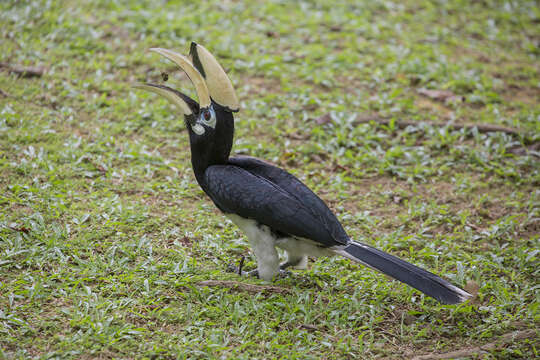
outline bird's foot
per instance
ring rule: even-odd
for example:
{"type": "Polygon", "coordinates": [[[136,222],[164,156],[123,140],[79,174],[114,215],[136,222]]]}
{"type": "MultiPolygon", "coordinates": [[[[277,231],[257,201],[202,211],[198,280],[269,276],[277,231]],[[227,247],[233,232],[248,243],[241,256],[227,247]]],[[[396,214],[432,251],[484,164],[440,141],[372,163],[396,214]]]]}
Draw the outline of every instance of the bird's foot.
{"type": "MultiPolygon", "coordinates": [[[[250,277],[260,278],[259,275],[258,270],[256,269],[249,271],[242,271],[242,266],[237,266],[233,264],[229,264],[227,268],[227,272],[234,273],[235,273],[241,276],[250,277]]],[[[275,277],[276,278],[286,278],[292,275],[291,271],[286,270],[282,270],[280,269],[278,273],[275,277]]],[[[239,264],[242,265],[242,262],[239,264]]]]}
{"type": "Polygon", "coordinates": [[[288,277],[292,276],[292,272],[287,270],[280,269],[280,270],[277,276],[276,277],[284,279],[284,278],[288,278],[288,277]]]}
{"type": "Polygon", "coordinates": [[[242,270],[242,266],[237,266],[233,264],[229,264],[226,271],[230,273],[234,273],[241,276],[252,277],[257,277],[258,279],[258,271],[257,269],[249,271],[244,271],[242,270]]]}
{"type": "MultiPolygon", "coordinates": [[[[292,275],[293,274],[289,271],[280,269],[278,273],[274,276],[274,279],[279,279],[277,278],[283,279],[288,277],[292,275]]],[[[254,270],[246,272],[245,272],[241,275],[247,276],[251,276],[255,277],[260,278],[259,274],[257,269],[254,270]]]]}
{"type": "MultiPolygon", "coordinates": [[[[258,270],[256,269],[249,271],[243,271],[243,266],[245,261],[245,257],[243,255],[239,261],[239,265],[237,266],[233,264],[229,264],[227,267],[227,272],[235,273],[241,276],[252,277],[260,278],[258,270]]],[[[273,277],[278,278],[285,278],[290,276],[293,274],[289,271],[284,269],[286,267],[280,267],[279,272],[273,277]]]]}
{"type": "Polygon", "coordinates": [[[242,275],[243,273],[243,267],[245,259],[245,256],[242,256],[241,258],[238,266],[236,266],[233,264],[229,264],[227,267],[227,272],[235,273],[239,275],[242,275]]]}
{"type": "Polygon", "coordinates": [[[242,276],[251,277],[259,278],[259,274],[257,269],[255,269],[253,270],[244,272],[241,274],[242,276]]]}
{"type": "Polygon", "coordinates": [[[228,264],[226,270],[226,272],[231,273],[239,273],[239,267],[234,264],[228,264]]]}

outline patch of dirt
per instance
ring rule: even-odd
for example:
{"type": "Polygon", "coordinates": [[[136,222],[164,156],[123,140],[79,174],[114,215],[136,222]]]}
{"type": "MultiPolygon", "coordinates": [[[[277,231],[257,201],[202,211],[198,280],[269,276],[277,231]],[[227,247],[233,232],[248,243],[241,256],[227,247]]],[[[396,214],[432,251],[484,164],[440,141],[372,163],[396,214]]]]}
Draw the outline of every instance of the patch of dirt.
{"type": "Polygon", "coordinates": [[[100,37],[104,39],[118,38],[122,39],[124,43],[127,43],[127,40],[131,40],[135,41],[135,39],[131,39],[131,34],[126,28],[116,25],[110,21],[106,20],[97,20],[94,16],[90,15],[83,22],[84,24],[92,27],[96,30],[102,30],[104,34],[100,37]]]}
{"type": "Polygon", "coordinates": [[[8,211],[7,212],[7,213],[12,214],[25,215],[29,215],[34,212],[33,208],[27,205],[16,203],[11,202],[9,205],[8,209],[3,209],[8,211]]]}
{"type": "Polygon", "coordinates": [[[397,215],[407,210],[403,205],[403,201],[411,192],[410,185],[404,181],[398,180],[388,177],[376,177],[363,179],[358,183],[354,185],[354,189],[350,192],[355,196],[345,205],[353,213],[368,211],[373,216],[384,221],[380,224],[382,229],[391,229],[400,225],[396,222],[397,215]],[[354,199],[361,199],[361,201],[354,201],[354,199]]]}
{"type": "MultiPolygon", "coordinates": [[[[284,94],[280,79],[273,77],[247,76],[243,76],[240,85],[249,85],[250,89],[249,90],[251,98],[257,98],[262,95],[271,94],[279,95],[280,94],[284,94]],[[254,97],[251,93],[255,93],[254,97]]],[[[317,94],[328,93],[328,88],[321,84],[317,84],[311,81],[307,81],[300,78],[294,78],[290,81],[295,85],[309,87],[312,94],[317,94]]],[[[299,108],[298,104],[292,99],[290,99],[287,106],[292,109],[299,108]]],[[[315,110],[313,109],[305,109],[308,110],[315,110]]]]}
{"type": "Polygon", "coordinates": [[[483,63],[489,63],[493,62],[493,57],[478,50],[479,49],[466,47],[456,45],[455,49],[451,54],[452,61],[459,62],[463,61],[463,56],[468,56],[472,57],[476,60],[483,63]]]}
{"type": "Polygon", "coordinates": [[[540,101],[540,87],[536,88],[531,88],[519,87],[514,85],[510,85],[503,91],[501,95],[506,101],[514,103],[522,103],[531,106],[537,105],[540,101]]]}
{"type": "MultiPolygon", "coordinates": [[[[467,225],[480,234],[501,218],[509,215],[522,213],[527,210],[507,205],[507,200],[511,195],[512,190],[502,185],[498,186],[492,185],[469,192],[464,192],[451,182],[441,180],[435,183],[419,184],[412,185],[406,182],[387,177],[376,177],[360,180],[350,188],[351,197],[349,201],[328,202],[332,205],[340,204],[346,207],[350,213],[369,211],[370,215],[380,220],[378,227],[380,231],[393,231],[403,224],[399,220],[401,214],[407,217],[408,206],[404,202],[411,199],[428,203],[433,202],[439,206],[443,206],[448,215],[456,219],[464,212],[468,212],[467,225]],[[490,201],[480,201],[487,194],[490,201]]],[[[446,223],[430,226],[430,233],[442,235],[451,232],[454,227],[464,225],[446,223]]],[[[533,234],[540,224],[531,224],[521,230],[525,237],[533,234]]],[[[417,219],[412,219],[409,225],[414,227],[414,224],[424,221],[424,217],[417,219]]],[[[469,180],[474,183],[480,181],[489,184],[489,179],[473,179],[469,180]]],[[[328,195],[322,198],[332,198],[328,195]]]]}
{"type": "Polygon", "coordinates": [[[376,189],[380,192],[394,191],[394,193],[396,189],[402,189],[410,187],[405,181],[398,180],[388,177],[380,177],[375,177],[362,179],[358,184],[358,188],[355,188],[353,195],[365,195],[372,192],[376,189]]]}
{"type": "MultiPolygon", "coordinates": [[[[249,85],[250,89],[250,93],[254,93],[258,95],[275,94],[282,93],[282,88],[279,79],[267,77],[253,76],[249,77],[245,76],[242,79],[242,85],[249,85]]],[[[257,98],[255,96],[251,98],[257,98]]]]}
{"type": "Polygon", "coordinates": [[[518,237],[525,239],[531,239],[536,236],[540,235],[540,221],[539,219],[536,219],[532,220],[523,226],[518,232],[518,237]]]}
{"type": "Polygon", "coordinates": [[[375,96],[379,94],[377,90],[367,85],[365,80],[362,80],[357,77],[353,76],[337,75],[335,82],[337,87],[343,88],[346,92],[351,93],[358,93],[360,90],[364,95],[364,97],[369,98],[375,96]]]}
{"type": "Polygon", "coordinates": [[[471,357],[475,357],[487,354],[494,350],[502,348],[507,345],[523,339],[532,339],[537,335],[537,331],[533,330],[526,330],[522,331],[517,331],[505,334],[499,337],[495,341],[482,345],[469,347],[444,353],[434,353],[423,355],[417,355],[412,358],[412,360],[436,360],[460,358],[471,357]]]}
{"type": "Polygon", "coordinates": [[[425,97],[420,96],[415,99],[415,105],[421,110],[426,110],[436,114],[439,118],[443,118],[449,120],[452,118],[453,112],[450,108],[446,107],[443,103],[431,100],[425,97]]]}

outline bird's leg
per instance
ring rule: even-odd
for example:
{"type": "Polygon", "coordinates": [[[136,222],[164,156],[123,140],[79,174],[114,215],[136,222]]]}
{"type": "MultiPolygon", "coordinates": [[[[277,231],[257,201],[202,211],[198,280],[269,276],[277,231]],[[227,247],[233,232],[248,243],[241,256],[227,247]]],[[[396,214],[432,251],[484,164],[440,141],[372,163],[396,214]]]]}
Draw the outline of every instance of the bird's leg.
{"type": "Polygon", "coordinates": [[[246,231],[247,236],[257,261],[257,273],[259,278],[270,282],[279,272],[279,257],[275,245],[275,239],[272,235],[268,227],[259,225],[246,231]]]}
{"type": "Polygon", "coordinates": [[[241,275],[242,273],[242,271],[245,259],[245,256],[242,256],[238,267],[238,275],[241,275]]]}
{"type": "Polygon", "coordinates": [[[230,266],[230,271],[232,271],[249,276],[256,276],[267,281],[271,281],[275,276],[279,275],[283,276],[282,271],[279,264],[279,256],[276,247],[276,237],[268,227],[251,220],[243,220],[236,216],[229,216],[246,234],[257,261],[257,270],[250,271],[246,273],[235,267],[234,270],[230,266]]]}
{"type": "Polygon", "coordinates": [[[235,273],[239,275],[243,275],[247,273],[242,271],[244,266],[245,258],[246,257],[242,255],[239,262],[238,266],[237,266],[233,264],[228,264],[226,272],[235,273]]]}
{"type": "Polygon", "coordinates": [[[255,256],[257,260],[257,271],[258,277],[262,279],[267,281],[271,281],[280,271],[279,266],[279,257],[277,251],[273,245],[274,244],[257,244],[260,246],[254,247],[255,256]]]}

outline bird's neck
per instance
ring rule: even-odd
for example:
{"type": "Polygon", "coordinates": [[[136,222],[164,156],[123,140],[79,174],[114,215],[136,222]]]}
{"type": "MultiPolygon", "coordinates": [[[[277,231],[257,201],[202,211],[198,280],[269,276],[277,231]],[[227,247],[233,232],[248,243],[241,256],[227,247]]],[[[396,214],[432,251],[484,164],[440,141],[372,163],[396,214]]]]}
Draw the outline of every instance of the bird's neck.
{"type": "Polygon", "coordinates": [[[197,181],[201,187],[205,190],[205,185],[204,174],[207,168],[214,165],[222,165],[227,164],[233,143],[234,133],[234,120],[231,113],[227,113],[228,116],[220,116],[213,134],[203,142],[198,141],[194,138],[195,134],[190,136],[191,150],[191,158],[193,170],[197,181]]]}

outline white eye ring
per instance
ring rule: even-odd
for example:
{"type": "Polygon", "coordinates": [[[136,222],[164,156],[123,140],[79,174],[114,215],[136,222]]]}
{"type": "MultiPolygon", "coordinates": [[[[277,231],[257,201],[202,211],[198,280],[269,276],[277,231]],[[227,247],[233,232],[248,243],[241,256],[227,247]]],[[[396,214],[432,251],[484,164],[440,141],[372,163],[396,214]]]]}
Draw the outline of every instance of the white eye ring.
{"type": "Polygon", "coordinates": [[[209,108],[203,111],[200,115],[200,122],[205,125],[212,128],[215,128],[216,124],[216,117],[215,112],[212,106],[209,107],[209,108]],[[210,118],[207,120],[205,117],[206,114],[210,113],[210,118]]]}

